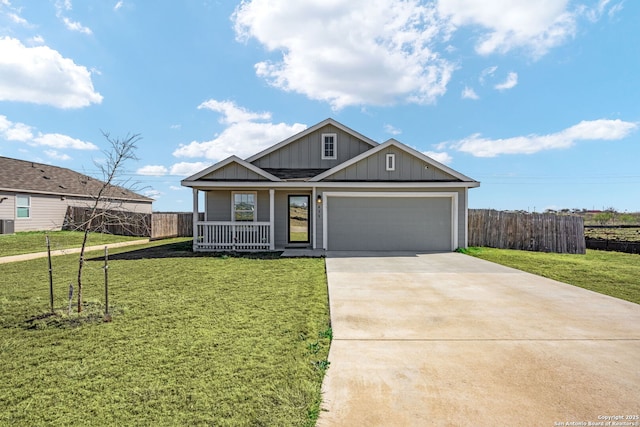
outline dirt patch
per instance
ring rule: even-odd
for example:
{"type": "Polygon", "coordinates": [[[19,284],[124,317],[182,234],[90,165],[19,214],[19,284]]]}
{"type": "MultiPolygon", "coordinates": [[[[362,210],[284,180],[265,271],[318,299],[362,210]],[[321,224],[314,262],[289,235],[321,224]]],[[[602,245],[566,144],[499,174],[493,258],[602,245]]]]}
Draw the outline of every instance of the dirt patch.
{"type": "MultiPolygon", "coordinates": [[[[280,257],[283,251],[251,252],[194,252],[192,248],[192,241],[181,242],[157,245],[145,248],[127,251],[109,255],[109,260],[134,260],[149,259],[172,258],[209,257],[218,258],[240,258],[263,259],[275,259],[280,257]]],[[[88,259],[90,261],[104,261],[104,257],[96,257],[88,259]]]]}

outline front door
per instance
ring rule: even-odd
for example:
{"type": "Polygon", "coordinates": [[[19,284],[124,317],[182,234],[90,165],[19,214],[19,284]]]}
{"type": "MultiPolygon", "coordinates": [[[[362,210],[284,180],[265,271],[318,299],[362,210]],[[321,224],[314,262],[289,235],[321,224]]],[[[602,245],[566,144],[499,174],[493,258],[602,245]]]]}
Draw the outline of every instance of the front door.
{"type": "Polygon", "coordinates": [[[288,195],[288,202],[289,209],[288,220],[288,239],[289,243],[310,243],[310,229],[309,212],[310,196],[306,195],[288,195]]]}

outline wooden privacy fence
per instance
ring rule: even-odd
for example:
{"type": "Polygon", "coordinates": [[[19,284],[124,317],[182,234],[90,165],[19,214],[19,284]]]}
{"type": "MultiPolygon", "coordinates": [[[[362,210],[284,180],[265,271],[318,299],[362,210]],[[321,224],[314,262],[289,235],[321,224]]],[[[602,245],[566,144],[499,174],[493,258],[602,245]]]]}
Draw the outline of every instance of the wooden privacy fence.
{"type": "Polygon", "coordinates": [[[578,216],[530,213],[521,213],[487,210],[470,209],[468,218],[469,234],[469,246],[483,246],[506,249],[513,249],[533,251],[578,254],[586,253],[583,218],[578,216]]]}
{"type": "MultiPolygon", "coordinates": [[[[154,213],[150,214],[121,211],[100,211],[100,216],[90,223],[90,230],[100,232],[118,235],[148,237],[152,239],[158,239],[174,237],[191,237],[193,233],[193,213],[154,213]]],[[[83,207],[68,207],[63,226],[63,230],[83,230],[89,225],[90,209],[83,207]]],[[[204,214],[200,213],[201,220],[204,214]]]]}
{"type": "Polygon", "coordinates": [[[151,214],[138,213],[134,212],[113,210],[98,210],[95,218],[91,222],[91,209],[84,207],[76,207],[68,206],[62,229],[65,230],[77,230],[84,231],[88,226],[90,231],[127,236],[137,236],[146,237],[150,236],[151,228],[151,214]]]}
{"type": "Polygon", "coordinates": [[[151,239],[159,239],[173,237],[193,237],[193,213],[189,212],[187,213],[153,213],[151,216],[151,239]]]}

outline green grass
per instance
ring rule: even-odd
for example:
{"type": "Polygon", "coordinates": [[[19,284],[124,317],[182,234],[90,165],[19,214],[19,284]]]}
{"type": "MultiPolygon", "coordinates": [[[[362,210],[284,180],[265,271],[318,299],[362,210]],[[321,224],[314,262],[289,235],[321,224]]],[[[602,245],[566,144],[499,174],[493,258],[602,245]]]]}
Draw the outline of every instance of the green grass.
{"type": "Polygon", "coordinates": [[[640,304],[640,255],[615,252],[588,250],[586,255],[578,255],[534,252],[478,247],[462,251],[470,255],[500,264],[539,275],[625,300],[640,304]]]}
{"type": "MultiPolygon", "coordinates": [[[[323,259],[267,259],[226,256],[193,256],[185,239],[111,251],[109,269],[110,304],[114,319],[111,323],[79,321],[77,315],[66,316],[68,284],[75,276],[77,258],[71,255],[53,258],[56,305],[60,315],[41,319],[48,306],[47,266],[43,259],[0,265],[0,416],[0,425],[44,426],[49,425],[117,425],[314,426],[321,400],[320,387],[326,366],[330,337],[327,290],[323,259]]],[[[87,314],[101,314],[103,298],[103,262],[98,259],[87,262],[84,290],[87,314]]]]}
{"type": "MultiPolygon", "coordinates": [[[[34,232],[19,232],[12,235],[0,235],[0,257],[7,256],[46,251],[46,236],[48,233],[50,240],[51,250],[56,250],[72,248],[81,246],[83,237],[83,232],[69,231],[36,231],[34,232]]],[[[98,245],[143,239],[138,237],[119,236],[115,235],[98,233],[90,233],[88,239],[88,245],[98,245]]]]}

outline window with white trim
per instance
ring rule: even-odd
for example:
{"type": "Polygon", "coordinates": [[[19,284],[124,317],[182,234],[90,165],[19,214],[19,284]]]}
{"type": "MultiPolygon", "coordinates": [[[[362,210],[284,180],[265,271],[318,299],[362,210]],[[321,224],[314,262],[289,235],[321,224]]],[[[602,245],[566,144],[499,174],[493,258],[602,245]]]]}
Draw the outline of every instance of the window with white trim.
{"type": "Polygon", "coordinates": [[[322,134],[322,159],[337,159],[337,134],[333,133],[322,134]]]}
{"type": "Polygon", "coordinates": [[[232,192],[232,221],[237,222],[245,222],[250,221],[252,222],[257,220],[256,216],[257,210],[257,196],[256,192],[232,192]]]}
{"type": "Polygon", "coordinates": [[[395,171],[395,154],[387,154],[386,157],[386,171],[395,171]]]}
{"type": "Polygon", "coordinates": [[[26,219],[30,218],[30,200],[31,202],[30,196],[26,195],[16,195],[16,218],[22,219],[26,219]]]}

